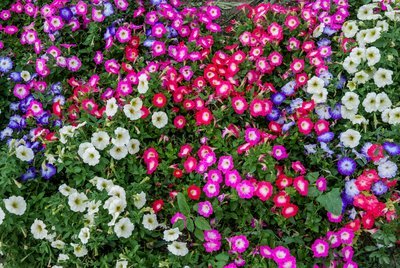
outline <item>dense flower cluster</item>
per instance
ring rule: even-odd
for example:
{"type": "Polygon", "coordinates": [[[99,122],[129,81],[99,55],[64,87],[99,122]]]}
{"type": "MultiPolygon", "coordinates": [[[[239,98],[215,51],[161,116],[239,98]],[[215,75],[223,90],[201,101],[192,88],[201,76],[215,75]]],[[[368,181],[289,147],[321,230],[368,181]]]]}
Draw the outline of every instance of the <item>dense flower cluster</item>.
{"type": "Polygon", "coordinates": [[[397,231],[399,194],[396,190],[400,149],[397,133],[400,121],[398,86],[398,38],[399,6],[391,1],[375,1],[359,6],[345,0],[297,1],[289,5],[264,3],[253,6],[245,4],[238,6],[239,13],[235,19],[222,23],[223,11],[213,2],[186,3],[176,0],[126,1],[85,0],[19,1],[1,5],[0,77],[6,96],[0,101],[1,119],[0,183],[3,202],[0,206],[0,226],[5,242],[0,244],[0,254],[6,255],[4,266],[15,267],[35,262],[41,267],[99,266],[134,267],[247,267],[348,267],[368,266],[364,251],[373,251],[380,265],[393,263],[388,254],[399,240],[397,231]]]}

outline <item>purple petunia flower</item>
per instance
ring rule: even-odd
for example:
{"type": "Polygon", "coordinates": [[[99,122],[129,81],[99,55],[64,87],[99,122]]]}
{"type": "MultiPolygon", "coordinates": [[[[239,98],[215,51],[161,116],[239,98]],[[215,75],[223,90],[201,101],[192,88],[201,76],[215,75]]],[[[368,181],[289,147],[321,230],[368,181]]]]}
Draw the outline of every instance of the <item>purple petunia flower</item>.
{"type": "Polygon", "coordinates": [[[327,132],[323,134],[322,134],[317,137],[317,141],[320,142],[328,143],[328,142],[332,141],[334,137],[334,133],[332,132],[327,132]]]}
{"type": "Polygon", "coordinates": [[[209,201],[205,201],[203,202],[199,202],[198,205],[198,213],[202,216],[207,218],[211,216],[212,213],[213,215],[213,209],[212,205],[209,201]]]}
{"type": "Polygon", "coordinates": [[[285,94],[278,92],[273,94],[272,94],[271,98],[272,102],[276,105],[280,105],[281,104],[285,101],[286,97],[285,94]]]}
{"type": "Polygon", "coordinates": [[[73,15],[73,14],[70,8],[68,7],[64,7],[60,9],[59,10],[59,14],[62,19],[67,22],[68,22],[72,19],[73,15]]]}
{"type": "Polygon", "coordinates": [[[26,180],[32,179],[36,177],[36,169],[34,167],[30,167],[30,169],[29,167],[25,173],[21,175],[21,180],[24,181],[28,181],[26,180]]]}
{"type": "Polygon", "coordinates": [[[400,155],[400,144],[398,144],[391,142],[384,142],[383,145],[383,147],[388,154],[392,156],[395,156],[400,155]]]}
{"type": "Polygon", "coordinates": [[[271,113],[266,116],[266,119],[270,121],[274,121],[278,120],[281,114],[281,112],[278,108],[274,107],[273,106],[271,113]]]}
{"type": "Polygon", "coordinates": [[[375,183],[371,188],[372,192],[376,195],[380,195],[384,194],[388,191],[388,187],[381,181],[379,181],[375,183]]]}
{"type": "Polygon", "coordinates": [[[353,179],[348,181],[345,183],[345,195],[346,195],[351,198],[352,198],[359,194],[360,193],[355,183],[356,181],[357,180],[353,179]]]}
{"type": "Polygon", "coordinates": [[[331,118],[335,120],[338,120],[342,118],[341,111],[341,104],[339,103],[337,103],[330,111],[331,118]]]}
{"type": "Polygon", "coordinates": [[[56,174],[57,170],[55,166],[49,163],[48,163],[43,166],[42,165],[41,172],[41,176],[45,179],[47,180],[54,176],[56,174]]]}
{"type": "Polygon", "coordinates": [[[357,166],[355,161],[352,159],[348,157],[343,157],[338,161],[337,165],[338,171],[341,175],[349,176],[352,175],[355,171],[357,166]]]}

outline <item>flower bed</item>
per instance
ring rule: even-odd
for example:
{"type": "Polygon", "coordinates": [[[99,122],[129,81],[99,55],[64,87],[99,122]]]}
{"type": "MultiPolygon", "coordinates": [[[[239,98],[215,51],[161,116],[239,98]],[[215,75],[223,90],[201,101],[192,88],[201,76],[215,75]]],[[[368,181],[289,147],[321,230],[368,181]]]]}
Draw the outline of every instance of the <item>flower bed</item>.
{"type": "Polygon", "coordinates": [[[220,24],[222,12],[216,3],[182,4],[178,1],[57,1],[42,4],[32,1],[1,4],[0,80],[3,87],[0,103],[1,115],[0,187],[3,201],[0,205],[0,249],[5,267],[24,267],[33,263],[39,267],[243,267],[365,267],[392,265],[399,262],[398,245],[399,237],[397,172],[400,147],[397,133],[400,121],[397,66],[399,42],[397,25],[400,18],[397,3],[376,2],[364,4],[343,1],[303,1],[289,5],[264,3],[253,6],[246,4],[238,6],[239,13],[226,25],[220,24]]]}

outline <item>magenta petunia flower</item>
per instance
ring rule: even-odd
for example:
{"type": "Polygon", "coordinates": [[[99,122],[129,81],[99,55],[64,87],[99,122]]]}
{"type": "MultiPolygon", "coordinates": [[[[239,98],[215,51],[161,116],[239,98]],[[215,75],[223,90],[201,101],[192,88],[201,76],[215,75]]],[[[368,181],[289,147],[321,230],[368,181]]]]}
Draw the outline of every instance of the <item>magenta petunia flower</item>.
{"type": "Polygon", "coordinates": [[[326,178],[322,177],[321,177],[317,179],[316,184],[318,190],[322,192],[326,190],[327,188],[327,183],[326,178]]]}
{"type": "Polygon", "coordinates": [[[284,146],[280,145],[274,145],[272,149],[272,155],[275,159],[280,160],[284,159],[288,157],[288,155],[284,146]]]}
{"type": "Polygon", "coordinates": [[[233,159],[232,156],[223,156],[219,158],[218,165],[218,169],[225,173],[228,171],[233,169],[234,167],[233,159]]]}
{"type": "Polygon", "coordinates": [[[209,181],[204,185],[203,190],[203,191],[206,195],[206,196],[210,198],[218,196],[220,192],[220,187],[218,183],[215,183],[211,181],[209,181]]]}
{"type": "Polygon", "coordinates": [[[210,253],[216,251],[218,251],[221,247],[221,242],[216,240],[217,241],[208,241],[204,243],[203,244],[204,247],[206,252],[210,253]]]}
{"type": "Polygon", "coordinates": [[[229,238],[230,245],[232,250],[232,252],[238,253],[242,253],[246,251],[249,245],[249,241],[247,239],[245,235],[238,235],[240,236],[236,236],[229,238]]]}
{"type": "Polygon", "coordinates": [[[209,201],[205,201],[203,202],[199,202],[198,205],[198,213],[202,216],[207,218],[211,216],[213,213],[213,209],[212,205],[209,201]]]}
{"type": "Polygon", "coordinates": [[[213,169],[214,170],[209,170],[209,171],[207,175],[207,180],[214,183],[218,183],[217,184],[222,182],[223,178],[221,172],[219,170],[213,169]]]}
{"type": "Polygon", "coordinates": [[[236,188],[236,186],[240,183],[242,179],[238,171],[236,170],[230,170],[232,171],[227,171],[225,174],[225,183],[226,185],[231,187],[236,188]]]}
{"type": "Polygon", "coordinates": [[[312,248],[313,253],[315,258],[326,257],[327,257],[329,253],[329,244],[325,241],[321,239],[316,239],[318,240],[315,240],[311,248],[312,248]]]}
{"type": "Polygon", "coordinates": [[[247,199],[249,199],[253,197],[254,196],[255,188],[253,184],[248,180],[243,180],[243,181],[237,184],[236,189],[238,194],[240,198],[247,199]]]}
{"type": "Polygon", "coordinates": [[[259,130],[256,128],[247,128],[245,132],[245,141],[251,144],[252,145],[257,145],[261,138],[261,134],[259,130]]]}
{"type": "Polygon", "coordinates": [[[272,254],[272,258],[273,258],[275,262],[280,263],[290,256],[290,250],[282,246],[277,246],[279,247],[274,248],[272,254]]]}
{"type": "Polygon", "coordinates": [[[204,233],[204,239],[207,241],[220,241],[221,239],[221,235],[218,230],[212,229],[210,230],[205,230],[204,233]]]}
{"type": "Polygon", "coordinates": [[[125,43],[129,41],[131,38],[131,33],[130,29],[124,26],[121,27],[120,26],[116,32],[116,36],[117,40],[121,43],[125,43]]]}
{"type": "Polygon", "coordinates": [[[259,251],[261,256],[265,258],[272,259],[273,257],[273,249],[272,249],[268,246],[260,246],[260,247],[259,251]]]}
{"type": "Polygon", "coordinates": [[[354,236],[354,231],[351,229],[347,228],[343,228],[339,230],[338,234],[340,239],[343,244],[352,244],[354,236]]]}

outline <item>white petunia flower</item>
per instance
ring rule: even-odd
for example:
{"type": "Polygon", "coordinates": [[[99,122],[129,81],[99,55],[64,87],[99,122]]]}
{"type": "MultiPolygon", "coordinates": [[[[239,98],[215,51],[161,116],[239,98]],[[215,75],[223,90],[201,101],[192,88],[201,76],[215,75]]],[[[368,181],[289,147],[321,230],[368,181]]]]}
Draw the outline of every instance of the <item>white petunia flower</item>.
{"type": "Polygon", "coordinates": [[[350,129],[349,129],[346,131],[341,133],[340,136],[340,142],[342,142],[344,146],[350,148],[354,148],[359,145],[360,137],[361,139],[361,134],[357,131],[350,129]]]}
{"type": "Polygon", "coordinates": [[[382,112],[387,109],[392,107],[392,103],[391,101],[385,92],[382,92],[376,95],[376,106],[378,111],[382,112]]]}
{"type": "Polygon", "coordinates": [[[349,119],[353,118],[357,113],[358,111],[357,107],[356,109],[347,109],[343,104],[341,107],[341,116],[345,119],[349,119]]]}
{"type": "Polygon", "coordinates": [[[381,117],[383,122],[387,123],[389,122],[391,109],[389,108],[387,109],[386,109],[382,112],[381,117]]]}
{"type": "Polygon", "coordinates": [[[318,38],[323,33],[325,26],[325,25],[326,24],[322,23],[316,27],[313,32],[313,36],[314,38],[318,38]]]}
{"type": "Polygon", "coordinates": [[[103,190],[107,190],[108,192],[108,189],[112,187],[114,185],[112,181],[110,180],[105,179],[101,177],[98,177],[96,184],[96,186],[97,190],[101,191],[103,190]]]}
{"type": "Polygon", "coordinates": [[[123,187],[122,187],[118,185],[115,185],[113,186],[107,190],[109,196],[115,196],[121,199],[125,200],[126,198],[126,193],[123,187]]]}
{"type": "Polygon", "coordinates": [[[110,138],[107,132],[103,131],[94,132],[91,138],[91,142],[95,148],[99,149],[97,150],[102,150],[106,148],[109,144],[110,142],[110,138]]]}
{"type": "Polygon", "coordinates": [[[363,70],[362,70],[358,72],[354,75],[353,81],[358,84],[362,84],[366,83],[369,79],[369,75],[363,70]]]}
{"type": "Polygon", "coordinates": [[[5,206],[6,210],[13,214],[18,215],[22,215],[25,213],[27,205],[23,197],[19,196],[12,196],[7,199],[3,199],[5,206]]]}
{"type": "Polygon", "coordinates": [[[142,74],[138,77],[139,81],[138,87],[138,91],[140,94],[144,94],[148,91],[149,87],[148,83],[147,76],[146,74],[142,74]]]}
{"type": "Polygon", "coordinates": [[[63,249],[65,245],[65,243],[61,240],[56,240],[51,242],[51,247],[58,249],[63,249]]]}
{"type": "Polygon", "coordinates": [[[324,80],[316,76],[313,77],[307,81],[307,85],[306,92],[310,94],[312,94],[323,88],[324,88],[324,80]]]}
{"type": "Polygon", "coordinates": [[[356,40],[360,48],[361,47],[365,47],[366,43],[366,41],[365,40],[368,33],[368,31],[366,30],[363,30],[359,31],[356,35],[356,40]]]}
{"type": "Polygon", "coordinates": [[[357,47],[353,48],[349,55],[351,59],[355,60],[358,64],[362,61],[366,59],[366,49],[361,47],[357,47]]]}
{"type": "Polygon", "coordinates": [[[126,146],[114,146],[109,152],[112,157],[116,160],[120,160],[126,157],[128,153],[128,148],[127,150],[126,146]]]}
{"type": "Polygon", "coordinates": [[[174,241],[175,242],[171,242],[173,243],[167,246],[167,247],[169,251],[173,254],[177,256],[184,256],[188,254],[188,249],[186,245],[186,243],[174,241]]]}
{"type": "Polygon", "coordinates": [[[83,245],[71,243],[72,247],[73,245],[74,255],[77,257],[82,257],[86,255],[87,255],[88,251],[86,247],[83,245]]]}
{"type": "Polygon", "coordinates": [[[100,207],[102,203],[99,199],[97,202],[95,200],[91,200],[93,201],[88,202],[87,206],[88,214],[91,215],[92,215],[98,212],[99,211],[99,207],[100,207]]]}
{"type": "Polygon", "coordinates": [[[124,106],[124,112],[125,116],[131,120],[137,120],[141,118],[142,114],[143,114],[141,110],[135,110],[135,109],[131,104],[127,104],[125,105],[124,106]]]}
{"type": "Polygon", "coordinates": [[[360,115],[355,115],[350,119],[353,124],[367,124],[368,122],[364,116],[360,115]]]}
{"type": "Polygon", "coordinates": [[[321,88],[323,89],[319,89],[314,92],[311,98],[316,104],[325,103],[327,100],[328,92],[326,88],[321,88]]]}
{"type": "Polygon", "coordinates": [[[398,168],[396,164],[394,162],[390,161],[387,161],[378,165],[378,175],[382,178],[392,178],[396,176],[398,168]]]}
{"type": "Polygon", "coordinates": [[[124,260],[122,261],[117,261],[115,268],[127,268],[128,266],[128,261],[124,260]]]}
{"type": "Polygon", "coordinates": [[[68,198],[68,205],[69,205],[71,210],[75,212],[83,212],[86,210],[87,206],[87,202],[88,198],[87,197],[84,193],[80,193],[76,192],[77,193],[72,193],[68,198]]]}
{"type": "Polygon", "coordinates": [[[346,38],[350,38],[354,37],[356,33],[357,33],[359,28],[358,29],[357,22],[355,21],[346,21],[342,26],[342,31],[344,35],[346,38]]]}
{"type": "Polygon", "coordinates": [[[367,43],[372,43],[379,39],[381,36],[381,28],[375,27],[377,28],[368,29],[367,32],[366,37],[365,35],[364,41],[367,43]]]}
{"type": "Polygon", "coordinates": [[[112,98],[108,100],[107,99],[106,108],[105,112],[108,117],[112,117],[113,116],[117,113],[118,109],[118,105],[115,98],[112,98]]]}
{"type": "Polygon", "coordinates": [[[376,85],[380,88],[385,86],[387,85],[391,85],[393,82],[392,78],[393,72],[393,71],[381,68],[379,68],[375,73],[373,76],[374,81],[376,85]]]}
{"type": "Polygon", "coordinates": [[[133,111],[140,111],[143,106],[143,100],[142,102],[141,98],[137,97],[135,98],[133,98],[130,102],[131,107],[135,110],[133,111]]]}
{"type": "Polygon", "coordinates": [[[363,107],[364,107],[365,111],[369,113],[377,111],[377,94],[373,92],[369,92],[366,97],[362,103],[363,107]]]}
{"type": "Polygon", "coordinates": [[[360,60],[358,58],[347,56],[349,57],[346,57],[342,65],[343,67],[348,73],[352,74],[357,72],[359,70],[357,69],[360,63],[360,60]]]}
{"type": "Polygon", "coordinates": [[[85,227],[83,227],[80,231],[78,237],[81,240],[82,244],[87,244],[90,238],[90,232],[89,228],[85,227]]]}
{"type": "Polygon", "coordinates": [[[100,155],[98,151],[93,147],[86,149],[82,156],[83,162],[91,166],[93,166],[97,165],[100,161],[100,155]]]}
{"type": "Polygon", "coordinates": [[[2,208],[0,206],[0,226],[3,222],[5,217],[5,214],[2,208]]]}
{"type": "Polygon", "coordinates": [[[134,229],[134,225],[130,220],[129,218],[122,218],[115,224],[114,229],[115,234],[116,232],[117,237],[129,238],[131,236],[134,229]]]}
{"type": "Polygon", "coordinates": [[[88,142],[83,142],[85,143],[81,143],[78,148],[78,154],[83,160],[83,156],[86,150],[90,148],[94,148],[93,144],[88,142]]]}
{"type": "Polygon", "coordinates": [[[108,199],[110,200],[109,204],[106,204],[108,202],[106,201],[105,206],[108,205],[108,210],[110,215],[118,215],[124,211],[126,207],[127,204],[125,200],[117,197],[112,197],[108,199]]]}
{"type": "Polygon", "coordinates": [[[374,15],[374,8],[377,6],[374,4],[370,4],[368,5],[364,5],[359,8],[357,14],[357,18],[360,20],[369,20],[372,18],[370,17],[374,15]]]}
{"type": "Polygon", "coordinates": [[[120,127],[119,127],[114,131],[115,137],[116,138],[112,138],[111,142],[116,146],[122,146],[127,145],[130,139],[129,131],[127,129],[120,127]]]}
{"type": "Polygon", "coordinates": [[[32,149],[27,147],[23,145],[21,145],[16,148],[16,157],[22,161],[26,161],[27,162],[31,161],[34,157],[34,153],[32,149]]]}
{"type": "Polygon", "coordinates": [[[32,234],[35,239],[44,239],[48,235],[48,231],[46,230],[46,226],[42,220],[35,219],[30,229],[32,234]]]}
{"type": "Polygon", "coordinates": [[[346,92],[344,96],[343,96],[341,100],[344,106],[348,109],[352,110],[357,109],[360,103],[359,97],[358,94],[357,94],[353,92],[346,92]]]}
{"type": "Polygon", "coordinates": [[[133,196],[134,204],[137,209],[140,209],[145,205],[146,201],[146,194],[142,191],[141,193],[137,194],[136,194],[133,196]]]}
{"type": "Polygon", "coordinates": [[[127,147],[129,154],[132,154],[133,155],[139,152],[140,148],[140,141],[136,139],[131,139],[128,144],[127,147]]]}
{"type": "Polygon", "coordinates": [[[382,29],[380,30],[384,32],[388,31],[389,27],[389,24],[385,21],[377,21],[376,26],[376,27],[380,27],[382,29]]]}
{"type": "Polygon", "coordinates": [[[25,71],[21,71],[20,75],[22,79],[26,82],[29,82],[27,81],[31,80],[31,74],[27,71],[23,70],[25,71]]]}
{"type": "Polygon", "coordinates": [[[57,261],[58,262],[60,262],[65,261],[69,259],[69,256],[65,254],[59,254],[57,261]]]}
{"type": "Polygon", "coordinates": [[[177,240],[181,234],[181,231],[180,233],[179,228],[171,228],[173,229],[165,230],[163,233],[164,237],[163,238],[165,241],[170,242],[177,240]]]}
{"type": "Polygon", "coordinates": [[[164,112],[154,112],[152,116],[152,123],[156,128],[160,129],[166,126],[168,122],[168,117],[166,113],[164,112]]]}
{"type": "Polygon", "coordinates": [[[397,107],[393,109],[392,108],[389,114],[389,121],[388,119],[389,124],[395,125],[400,124],[400,107],[397,107]]]}
{"type": "Polygon", "coordinates": [[[144,227],[145,228],[151,231],[152,230],[156,229],[159,225],[158,220],[157,222],[157,217],[156,215],[152,213],[153,214],[146,214],[143,216],[143,220],[142,223],[144,227]]]}
{"type": "Polygon", "coordinates": [[[73,193],[77,192],[77,190],[65,184],[61,184],[63,185],[60,185],[58,189],[61,194],[65,196],[68,196],[73,193]]]}
{"type": "Polygon", "coordinates": [[[373,66],[380,61],[381,57],[381,55],[379,49],[375,47],[368,47],[365,54],[368,62],[368,66],[373,66]]]}

